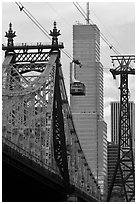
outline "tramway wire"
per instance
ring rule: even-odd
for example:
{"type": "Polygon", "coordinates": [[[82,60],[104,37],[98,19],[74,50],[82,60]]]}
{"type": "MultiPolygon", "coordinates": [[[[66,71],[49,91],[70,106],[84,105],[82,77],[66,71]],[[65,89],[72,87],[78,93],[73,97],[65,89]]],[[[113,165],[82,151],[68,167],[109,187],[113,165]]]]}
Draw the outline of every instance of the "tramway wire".
{"type": "MultiPolygon", "coordinates": [[[[49,2],[48,3],[49,7],[55,12],[59,15],[58,16],[62,17],[60,18],[64,20],[64,22],[68,23],[66,24],[70,26],[72,25],[63,17],[63,16],[58,13],[60,12],[58,12],[54,9],[55,8],[51,6],[49,2]]],[[[108,61],[109,59],[103,52],[102,54],[108,61]]],[[[102,67],[105,69],[110,69],[108,68],[102,67]]]]}
{"type": "MultiPolygon", "coordinates": [[[[75,6],[85,19],[86,21],[86,17],[84,13],[83,15],[83,13],[75,3],[73,1],[73,3],[75,6]]],[[[111,46],[102,36],[102,40],[110,47],[108,48],[112,48],[112,44],[111,46]]],[[[105,56],[108,60],[109,58],[103,53],[102,52],[103,56],[105,56]]],[[[93,23],[91,24],[90,25],[94,24],[91,20],[91,19],[89,20],[93,23]]],[[[78,5],[79,5],[79,4],[78,3],[78,5]]],[[[83,9],[82,8],[82,10],[83,10],[83,9]]]]}
{"type": "Polygon", "coordinates": [[[106,27],[102,22],[100,19],[93,10],[93,9],[90,8],[90,9],[94,15],[103,26],[105,29],[114,40],[121,49],[123,51],[120,44],[114,37],[106,27]]]}
{"type": "MultiPolygon", "coordinates": [[[[118,50],[111,44],[103,34],[104,33],[100,32],[100,36],[102,39],[109,47],[111,49],[115,52],[115,54],[119,55],[120,54],[118,50]]],[[[80,6],[78,2],[74,3],[76,2],[73,2],[74,5],[78,10],[84,18],[86,21],[86,14],[82,7],[80,6]]],[[[93,25],[94,24],[92,20],[90,18],[90,23],[91,21],[90,25],[93,25]]]]}

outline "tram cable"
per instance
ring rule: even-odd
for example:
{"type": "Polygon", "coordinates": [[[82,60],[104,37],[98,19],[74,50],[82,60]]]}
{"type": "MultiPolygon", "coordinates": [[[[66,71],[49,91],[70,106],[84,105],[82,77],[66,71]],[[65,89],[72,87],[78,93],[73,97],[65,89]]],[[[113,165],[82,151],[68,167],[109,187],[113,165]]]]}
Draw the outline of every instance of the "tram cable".
{"type": "Polygon", "coordinates": [[[91,10],[92,12],[96,18],[102,25],[106,31],[107,31],[111,38],[113,38],[114,42],[115,41],[122,51],[123,51],[120,44],[114,37],[112,34],[106,27],[102,22],[100,19],[93,10],[93,9],[90,8],[90,12],[91,10]]]}
{"type": "MultiPolygon", "coordinates": [[[[120,55],[119,51],[111,44],[103,34],[104,33],[100,32],[100,36],[102,39],[109,47],[111,49],[116,53],[114,54],[120,55]]],[[[80,6],[78,2],[74,3],[76,2],[73,2],[74,5],[84,18],[86,21],[87,17],[86,19],[86,14],[82,7],[80,6]]],[[[95,23],[92,21],[91,20],[91,19],[89,19],[91,23],[88,25],[92,25],[91,26],[95,23]]]]}

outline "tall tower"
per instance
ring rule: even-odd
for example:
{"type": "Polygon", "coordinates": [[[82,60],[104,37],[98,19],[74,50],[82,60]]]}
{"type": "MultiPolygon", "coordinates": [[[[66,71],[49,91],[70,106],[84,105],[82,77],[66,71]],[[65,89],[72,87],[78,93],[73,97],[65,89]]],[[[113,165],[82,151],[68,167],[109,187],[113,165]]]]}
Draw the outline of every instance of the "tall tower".
{"type": "MultiPolygon", "coordinates": [[[[81,65],[81,69],[77,63],[75,66],[71,66],[70,73],[70,81],[72,81],[72,76],[74,71],[75,79],[81,82],[85,87],[85,94],[81,95],[77,94],[73,95],[72,93],[70,96],[70,103],[74,122],[79,139],[81,143],[82,149],[83,149],[88,162],[94,174],[101,186],[104,186],[104,182],[107,172],[107,128],[106,124],[103,119],[103,67],[100,61],[100,32],[97,26],[88,24],[84,25],[79,24],[77,25],[73,25],[73,58],[79,60],[82,66],[81,65]]],[[[103,189],[105,187],[100,187],[103,189]]]]}
{"type": "Polygon", "coordinates": [[[118,152],[117,163],[114,172],[113,177],[107,199],[107,201],[110,201],[112,195],[114,190],[121,188],[122,191],[124,196],[124,200],[128,202],[130,201],[134,201],[135,197],[135,175],[134,166],[133,145],[133,141],[132,143],[133,138],[131,130],[130,121],[129,100],[128,78],[129,73],[130,74],[135,75],[135,69],[131,67],[130,66],[131,62],[135,62],[135,56],[133,55],[121,55],[117,56],[111,56],[112,58],[112,62],[117,61],[117,67],[114,69],[109,69],[112,74],[114,79],[116,79],[116,75],[120,75],[120,101],[119,132],[118,152]],[[121,177],[119,181],[117,179],[118,171],[119,169],[121,177]]]}

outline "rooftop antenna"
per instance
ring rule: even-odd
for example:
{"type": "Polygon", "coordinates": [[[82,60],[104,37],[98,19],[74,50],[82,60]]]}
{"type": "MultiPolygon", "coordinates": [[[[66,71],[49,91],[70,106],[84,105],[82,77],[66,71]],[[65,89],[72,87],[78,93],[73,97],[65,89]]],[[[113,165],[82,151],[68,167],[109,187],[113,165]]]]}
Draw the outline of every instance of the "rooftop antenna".
{"type": "Polygon", "coordinates": [[[89,9],[89,2],[87,2],[87,14],[86,23],[89,24],[89,19],[90,21],[89,16],[90,12],[89,9]]]}

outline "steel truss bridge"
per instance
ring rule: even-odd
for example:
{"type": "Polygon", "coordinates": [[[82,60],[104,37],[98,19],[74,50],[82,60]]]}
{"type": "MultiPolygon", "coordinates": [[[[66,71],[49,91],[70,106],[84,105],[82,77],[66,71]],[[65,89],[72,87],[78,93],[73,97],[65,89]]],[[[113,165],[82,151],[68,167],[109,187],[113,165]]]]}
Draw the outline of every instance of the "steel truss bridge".
{"type": "Polygon", "coordinates": [[[87,162],[80,144],[74,125],[65,87],[60,59],[61,57],[61,49],[63,49],[63,43],[58,43],[58,37],[60,34],[56,27],[56,22],[54,22],[54,27],[50,34],[52,37],[52,43],[45,45],[40,43],[36,45],[20,44],[18,45],[14,44],[13,39],[16,36],[12,29],[11,22],[9,26],[9,31],[5,33],[8,40],[7,45],[2,45],[2,50],[6,52],[2,67],[2,130],[3,174],[3,201],[101,201],[101,196],[100,189],[94,176],[87,162]]]}

